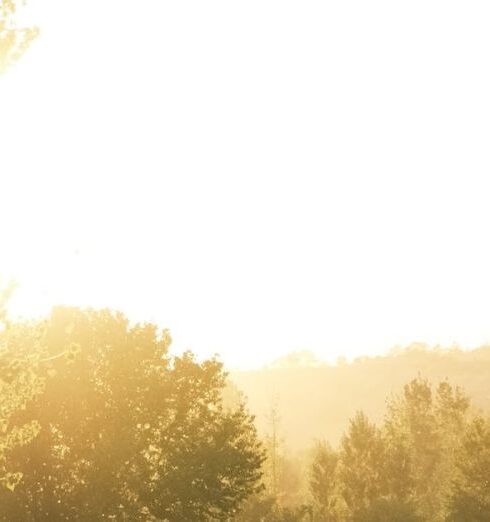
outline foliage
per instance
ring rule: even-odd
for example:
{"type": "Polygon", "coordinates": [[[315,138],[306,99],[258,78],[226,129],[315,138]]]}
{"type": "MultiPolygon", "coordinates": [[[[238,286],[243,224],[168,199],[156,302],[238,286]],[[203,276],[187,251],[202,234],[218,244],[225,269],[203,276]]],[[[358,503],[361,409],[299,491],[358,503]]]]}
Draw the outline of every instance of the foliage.
{"type": "Polygon", "coordinates": [[[302,522],[307,520],[311,520],[311,515],[312,511],[310,506],[306,505],[298,505],[300,506],[286,507],[278,507],[274,510],[272,512],[270,516],[267,520],[271,522],[302,522]]]}
{"type": "Polygon", "coordinates": [[[303,473],[304,459],[299,455],[292,454],[285,445],[281,433],[279,409],[279,403],[276,397],[267,414],[269,422],[269,432],[265,434],[263,439],[267,457],[263,464],[264,478],[264,489],[259,493],[250,497],[235,520],[239,522],[256,522],[260,521],[277,522],[297,521],[304,520],[311,511],[307,501],[304,486],[303,473]]]}
{"type": "Polygon", "coordinates": [[[0,325],[2,329],[0,336],[0,489],[4,488],[12,493],[22,479],[23,473],[16,468],[9,465],[8,461],[10,454],[18,448],[25,446],[31,442],[39,432],[40,427],[38,422],[33,419],[19,423],[15,421],[16,413],[25,409],[30,402],[42,391],[43,383],[35,371],[37,361],[29,355],[19,338],[17,330],[13,330],[6,317],[6,304],[14,287],[9,286],[0,292],[0,325]],[[5,341],[5,330],[9,330],[10,343],[5,341]]]}
{"type": "Polygon", "coordinates": [[[38,29],[33,27],[19,27],[17,20],[18,9],[20,4],[19,0],[0,0],[0,74],[6,69],[6,67],[18,60],[23,54],[34,39],[38,33],[38,29]]]}
{"type": "Polygon", "coordinates": [[[353,517],[353,522],[423,522],[424,519],[417,514],[416,507],[410,503],[391,498],[380,498],[372,503],[367,507],[355,513],[353,517]]]}
{"type": "Polygon", "coordinates": [[[455,477],[453,493],[450,504],[450,515],[447,519],[451,521],[484,522],[490,520],[490,420],[479,415],[469,425],[456,461],[456,465],[459,473],[455,477]]]}
{"type": "Polygon", "coordinates": [[[380,480],[383,458],[383,442],[378,428],[370,422],[364,413],[358,412],[350,422],[349,428],[342,440],[340,450],[340,461],[339,478],[341,485],[341,493],[348,508],[353,512],[368,506],[383,493],[380,480]]]}
{"type": "Polygon", "coordinates": [[[445,380],[439,384],[434,393],[428,380],[418,378],[405,385],[403,395],[390,401],[385,425],[387,454],[385,461],[386,468],[385,473],[391,495],[402,501],[412,501],[416,503],[419,513],[424,520],[445,521],[447,501],[451,493],[451,480],[454,473],[454,456],[463,436],[469,402],[460,389],[451,387],[445,380]]]}
{"type": "Polygon", "coordinates": [[[261,492],[251,496],[245,501],[240,512],[236,515],[235,520],[237,522],[263,522],[270,519],[276,506],[276,498],[265,491],[261,492]]]}
{"type": "Polygon", "coordinates": [[[226,377],[221,364],[216,359],[198,363],[189,352],[180,357],[171,357],[168,352],[170,338],[167,331],[159,333],[153,324],[132,325],[120,314],[107,311],[98,312],[56,308],[47,322],[42,346],[30,348],[42,354],[42,371],[47,381],[43,394],[24,410],[16,412],[19,419],[34,416],[42,429],[30,446],[15,449],[7,462],[24,473],[24,479],[12,495],[0,497],[0,521],[53,520],[161,520],[184,521],[226,520],[237,512],[243,500],[260,489],[261,467],[264,457],[251,417],[242,404],[233,409],[222,407],[222,392],[226,377]]]}
{"type": "Polygon", "coordinates": [[[470,401],[461,390],[444,381],[435,387],[420,377],[407,383],[400,395],[390,398],[383,425],[377,426],[361,411],[353,416],[337,450],[325,442],[316,444],[309,473],[309,498],[302,489],[302,464],[285,450],[280,436],[278,411],[271,418],[272,434],[261,444],[239,391],[228,383],[223,367],[217,360],[197,362],[189,352],[179,357],[169,355],[170,335],[150,324],[131,325],[123,315],[109,311],[83,311],[73,308],[57,308],[45,321],[16,323],[8,322],[3,311],[6,293],[0,301],[0,317],[4,325],[0,332],[0,486],[0,521],[17,522],[62,520],[79,521],[104,520],[165,521],[180,522],[221,520],[243,522],[297,522],[315,519],[321,522],[431,522],[454,521],[482,522],[490,519],[488,480],[490,473],[490,421],[481,415],[469,422],[470,401]],[[265,470],[268,474],[265,490],[261,483],[265,470]],[[269,460],[265,456],[264,445],[269,447],[269,460]]]}
{"type": "Polygon", "coordinates": [[[339,456],[337,452],[332,449],[330,445],[324,442],[318,442],[314,448],[309,480],[310,492],[315,505],[315,510],[320,519],[326,522],[333,522],[337,520],[337,516],[339,500],[339,494],[337,486],[338,482],[337,476],[338,470],[339,456]]]}
{"type": "MultiPolygon", "coordinates": [[[[448,519],[448,507],[452,501],[452,512],[456,513],[454,520],[472,520],[471,506],[476,505],[488,515],[486,500],[477,492],[476,484],[487,484],[482,479],[490,470],[490,464],[477,455],[490,454],[490,436],[486,437],[486,431],[477,423],[465,438],[464,452],[461,448],[468,420],[469,401],[459,388],[454,388],[445,380],[434,389],[427,380],[417,377],[404,386],[403,393],[389,400],[386,418],[381,428],[371,423],[365,414],[359,412],[352,418],[337,453],[324,444],[316,448],[310,474],[310,489],[318,516],[324,521],[351,520],[355,522],[372,522],[390,520],[404,522],[420,521],[441,522],[448,519]],[[456,476],[460,477],[457,494],[454,493],[453,482],[456,476]],[[347,511],[339,503],[337,492],[341,492],[347,511]],[[482,467],[476,470],[475,463],[482,467]]],[[[474,520],[489,520],[483,517],[474,520]]]]}
{"type": "Polygon", "coordinates": [[[299,522],[311,520],[312,508],[305,504],[290,506],[283,506],[279,505],[275,497],[267,494],[261,494],[250,498],[245,504],[244,507],[234,520],[236,522],[299,522]]]}

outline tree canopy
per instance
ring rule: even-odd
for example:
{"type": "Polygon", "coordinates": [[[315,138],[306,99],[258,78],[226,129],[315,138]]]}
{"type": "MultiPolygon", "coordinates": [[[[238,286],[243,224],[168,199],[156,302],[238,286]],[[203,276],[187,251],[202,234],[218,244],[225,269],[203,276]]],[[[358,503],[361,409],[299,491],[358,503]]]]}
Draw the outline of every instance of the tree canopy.
{"type": "Polygon", "coordinates": [[[384,423],[379,427],[369,421],[364,413],[358,412],[351,420],[337,452],[326,445],[320,445],[315,453],[311,467],[310,488],[316,512],[322,521],[382,522],[387,520],[405,522],[460,520],[479,521],[488,518],[474,518],[471,509],[488,510],[488,499],[478,492],[484,488],[482,478],[488,470],[487,454],[489,450],[487,423],[477,419],[470,424],[469,400],[458,387],[454,388],[445,380],[435,387],[426,380],[419,377],[406,384],[402,393],[389,399],[384,423]]]}
{"type": "Polygon", "coordinates": [[[11,347],[6,359],[8,365],[19,359],[12,354],[24,353],[36,362],[37,373],[45,384],[38,394],[29,397],[10,414],[13,425],[36,426],[37,431],[28,444],[16,445],[5,458],[6,468],[15,470],[21,478],[13,491],[5,489],[0,495],[0,520],[11,521],[47,520],[170,520],[174,521],[225,520],[237,512],[242,502],[253,492],[260,490],[261,470],[264,453],[255,431],[252,418],[241,402],[236,408],[224,408],[222,396],[226,376],[220,362],[210,359],[199,364],[189,352],[177,358],[169,354],[170,337],[167,331],[160,332],[153,324],[131,325],[122,314],[109,311],[85,311],[69,308],[57,308],[47,320],[33,324],[12,325],[0,334],[0,343],[11,347]]]}

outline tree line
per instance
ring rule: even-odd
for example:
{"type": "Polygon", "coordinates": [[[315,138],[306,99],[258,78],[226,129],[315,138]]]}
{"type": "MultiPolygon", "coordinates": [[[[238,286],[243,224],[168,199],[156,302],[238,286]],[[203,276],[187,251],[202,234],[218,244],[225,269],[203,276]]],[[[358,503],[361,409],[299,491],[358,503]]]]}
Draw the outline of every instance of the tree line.
{"type": "Polygon", "coordinates": [[[351,418],[337,447],[326,441],[317,441],[308,452],[298,459],[292,459],[285,450],[279,454],[280,465],[279,488],[274,491],[265,473],[266,489],[247,501],[245,510],[237,519],[249,522],[256,520],[283,522],[313,521],[324,522],[482,522],[490,520],[490,418],[472,407],[470,400],[459,387],[454,387],[446,380],[434,385],[420,376],[405,384],[401,393],[387,398],[385,420],[378,426],[360,410],[351,418]],[[297,477],[303,487],[284,483],[284,474],[297,477]]]}
{"type": "Polygon", "coordinates": [[[376,424],[383,424],[387,397],[402,390],[403,386],[419,374],[436,383],[446,379],[454,386],[461,386],[471,398],[473,407],[490,412],[490,395],[488,391],[488,376],[490,372],[490,346],[468,349],[454,345],[447,347],[430,346],[420,343],[413,343],[404,348],[394,349],[383,355],[358,358],[348,363],[326,364],[314,359],[312,353],[293,354],[284,358],[274,367],[244,371],[232,370],[229,378],[246,394],[250,409],[257,413],[256,426],[260,432],[268,432],[269,425],[264,405],[271,404],[272,394],[278,398],[281,409],[281,426],[291,450],[300,450],[309,446],[312,440],[319,437],[327,439],[335,446],[339,443],[349,421],[356,411],[361,410],[376,424]]]}
{"type": "Polygon", "coordinates": [[[171,335],[152,324],[131,324],[122,314],[106,310],[99,311],[56,307],[48,318],[36,321],[11,322],[0,312],[0,520],[8,522],[100,520],[183,521],[294,522],[298,521],[351,522],[457,522],[482,522],[490,520],[490,422],[487,416],[476,411],[463,391],[444,380],[435,386],[421,376],[407,383],[400,394],[388,398],[384,422],[375,424],[361,410],[351,418],[337,448],[322,440],[296,459],[285,448],[279,431],[280,415],[275,407],[270,413],[271,433],[259,436],[241,393],[229,383],[222,364],[215,359],[198,362],[190,352],[177,357],[170,354],[171,335]]]}
{"type": "Polygon", "coordinates": [[[483,522],[490,519],[490,494],[481,473],[490,471],[489,435],[490,425],[486,417],[472,413],[469,400],[459,388],[454,388],[445,380],[435,387],[420,377],[405,385],[402,394],[388,401],[386,417],[381,427],[374,426],[361,411],[352,418],[337,451],[324,444],[317,445],[310,483],[312,495],[319,509],[319,520],[331,521],[348,520],[368,522],[385,520],[413,522],[432,521],[436,522],[453,521],[483,522]]]}

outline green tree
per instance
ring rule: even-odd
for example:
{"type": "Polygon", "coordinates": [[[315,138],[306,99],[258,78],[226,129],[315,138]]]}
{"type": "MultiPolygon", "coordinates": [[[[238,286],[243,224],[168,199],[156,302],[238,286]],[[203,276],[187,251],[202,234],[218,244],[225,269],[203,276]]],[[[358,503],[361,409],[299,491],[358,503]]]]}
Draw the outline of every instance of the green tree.
{"type": "Polygon", "coordinates": [[[330,445],[324,442],[318,442],[314,448],[312,462],[310,470],[309,484],[310,492],[313,498],[317,519],[327,522],[334,522],[338,520],[338,507],[339,502],[338,485],[338,478],[337,476],[339,457],[338,453],[331,448],[330,445]]]}
{"type": "Polygon", "coordinates": [[[276,503],[276,498],[264,491],[262,491],[251,496],[245,501],[239,513],[234,517],[235,522],[265,522],[270,520],[273,515],[274,510],[277,508],[276,503]]]}
{"type": "Polygon", "coordinates": [[[385,440],[386,454],[384,471],[390,495],[399,501],[413,503],[417,506],[418,512],[423,519],[436,522],[445,520],[447,513],[447,504],[451,489],[451,483],[454,472],[454,456],[463,436],[469,405],[469,400],[460,389],[451,387],[448,382],[441,382],[434,392],[430,383],[426,379],[418,378],[405,385],[402,395],[391,400],[388,406],[388,412],[385,423],[385,440]]]}
{"type": "Polygon", "coordinates": [[[241,403],[237,408],[224,408],[221,397],[226,378],[221,363],[215,360],[197,363],[190,353],[177,358],[169,355],[170,335],[165,331],[159,333],[154,324],[131,325],[123,315],[107,311],[86,311],[56,308],[47,322],[41,346],[36,349],[42,353],[42,369],[47,379],[44,394],[26,408],[24,415],[31,415],[38,419],[42,431],[31,444],[12,453],[9,462],[24,473],[23,481],[9,498],[0,496],[0,521],[99,520],[171,520],[177,522],[201,520],[225,520],[236,513],[245,499],[260,488],[261,470],[264,454],[256,435],[252,418],[241,403]]]}
{"type": "Polygon", "coordinates": [[[365,509],[375,500],[381,497],[384,492],[382,480],[383,450],[383,442],[380,431],[375,425],[371,423],[363,412],[358,412],[350,422],[349,429],[342,439],[340,450],[339,477],[341,492],[343,498],[350,511],[354,514],[365,509]]]}
{"type": "Polygon", "coordinates": [[[450,501],[450,511],[448,520],[456,522],[462,521],[469,522],[487,522],[490,518],[490,422],[488,418],[478,416],[469,425],[456,461],[457,473],[454,480],[453,491],[450,501]]]}
{"type": "Polygon", "coordinates": [[[412,504],[393,498],[380,498],[371,503],[369,506],[355,513],[352,522],[423,522],[424,519],[420,517],[417,513],[416,507],[412,504]]]}
{"type": "Polygon", "coordinates": [[[38,33],[38,29],[33,27],[19,27],[17,20],[18,9],[21,2],[18,0],[0,0],[0,74],[11,64],[18,60],[26,50],[38,33]]]}

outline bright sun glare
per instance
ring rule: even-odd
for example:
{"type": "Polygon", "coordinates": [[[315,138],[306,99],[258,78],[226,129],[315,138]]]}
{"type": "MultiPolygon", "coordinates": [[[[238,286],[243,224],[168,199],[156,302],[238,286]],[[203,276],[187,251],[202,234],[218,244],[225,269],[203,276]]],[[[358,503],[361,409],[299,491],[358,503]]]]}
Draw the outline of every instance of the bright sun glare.
{"type": "Polygon", "coordinates": [[[0,209],[2,227],[0,272],[20,282],[12,312],[27,315],[41,313],[58,303],[120,308],[133,318],[155,321],[171,329],[178,349],[191,348],[202,357],[218,351],[230,366],[258,366],[292,350],[311,349],[322,358],[378,353],[415,340],[471,346],[489,341],[490,259],[487,236],[487,192],[490,98],[488,6],[480,2],[357,2],[355,12],[350,2],[191,2],[146,1],[144,9],[135,10],[133,2],[87,0],[78,4],[48,0],[31,2],[29,15],[43,31],[24,59],[3,78],[0,87],[3,104],[0,126],[2,199],[0,209]]]}

